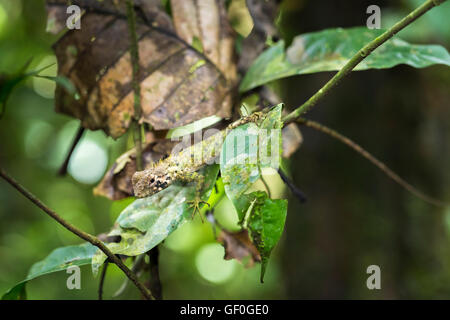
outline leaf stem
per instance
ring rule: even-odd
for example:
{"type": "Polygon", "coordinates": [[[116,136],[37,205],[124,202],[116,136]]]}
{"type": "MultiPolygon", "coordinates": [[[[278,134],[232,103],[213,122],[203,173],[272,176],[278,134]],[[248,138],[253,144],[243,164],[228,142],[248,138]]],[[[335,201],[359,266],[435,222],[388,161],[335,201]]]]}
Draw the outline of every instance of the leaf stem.
{"type": "Polygon", "coordinates": [[[382,34],[367,44],[361,49],[343,66],[341,70],[332,77],[326,84],[304,103],[285,117],[282,119],[286,124],[294,121],[299,117],[311,109],[323,98],[346,76],[363,60],[373,52],[377,48],[391,38],[397,33],[420,17],[435,6],[437,6],[446,1],[447,0],[428,0],[382,34]]]}
{"type": "Polygon", "coordinates": [[[99,286],[98,291],[98,300],[103,300],[103,291],[107,270],[109,263],[106,261],[104,264],[100,278],[99,286]]]}
{"type": "Polygon", "coordinates": [[[0,176],[33,203],[53,219],[57,221],[61,225],[68,230],[82,239],[99,248],[113,263],[117,265],[136,286],[147,300],[153,299],[151,292],[141,283],[139,281],[136,275],[112,252],[109,249],[100,239],[78,228],[66,221],[54,211],[48,207],[35,196],[27,190],[15,180],[11,177],[0,167],[0,176]]]}
{"type": "Polygon", "coordinates": [[[130,41],[130,52],[132,67],[132,83],[134,94],[134,102],[133,131],[133,137],[136,150],[136,160],[137,170],[140,171],[143,169],[142,160],[142,137],[141,126],[139,122],[142,114],[141,101],[140,74],[139,51],[136,28],[136,16],[134,8],[134,0],[126,0],[128,25],[130,41]]]}
{"type": "MultiPolygon", "coordinates": [[[[142,126],[140,125],[140,121],[142,112],[141,99],[140,76],[139,51],[139,46],[137,38],[136,25],[136,13],[134,9],[134,0],[126,0],[128,25],[129,29],[130,45],[130,51],[132,66],[132,71],[133,77],[132,81],[134,94],[134,106],[133,129],[133,136],[136,149],[136,167],[137,171],[143,170],[142,151],[142,126]]],[[[151,275],[150,284],[151,291],[156,290],[154,292],[156,299],[162,299],[162,286],[160,281],[158,263],[159,250],[156,246],[148,252],[150,258],[152,258],[150,262],[151,275]]]]}
{"type": "Polygon", "coordinates": [[[269,186],[263,175],[261,168],[259,166],[260,177],[261,181],[263,184],[265,188],[269,198],[272,198],[271,193],[270,187],[269,186]]]}

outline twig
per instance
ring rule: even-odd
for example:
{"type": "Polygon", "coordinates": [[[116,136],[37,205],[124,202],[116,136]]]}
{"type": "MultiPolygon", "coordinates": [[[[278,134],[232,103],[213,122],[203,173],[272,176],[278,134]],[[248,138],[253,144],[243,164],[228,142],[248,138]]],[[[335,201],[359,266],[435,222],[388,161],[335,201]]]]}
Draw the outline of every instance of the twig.
{"type": "Polygon", "coordinates": [[[104,264],[100,278],[98,293],[98,300],[103,300],[103,290],[106,274],[108,265],[109,265],[108,261],[107,260],[104,264]]]}
{"type": "Polygon", "coordinates": [[[354,55],[344,66],[340,71],[336,74],[318,91],[302,105],[283,118],[283,120],[286,124],[294,121],[303,114],[309,111],[313,107],[323,98],[346,76],[363,60],[373,52],[377,48],[391,38],[397,33],[434,7],[437,6],[446,1],[447,0],[428,0],[390,28],[385,32],[367,44],[354,55]]]}
{"type": "Polygon", "coordinates": [[[391,179],[417,197],[430,204],[441,207],[446,205],[445,203],[439,200],[433,198],[423,193],[404,180],[398,175],[390,169],[382,162],[376,158],[368,152],[355,142],[332,129],[313,121],[300,118],[296,121],[300,124],[309,127],[326,134],[334,138],[343,143],[358,153],[365,158],[370,162],[377,167],[391,179]]]}
{"type": "Polygon", "coordinates": [[[55,212],[43,203],[35,196],[27,190],[11,177],[2,169],[0,167],[0,176],[38,207],[59,223],[65,228],[79,237],[97,247],[108,257],[110,261],[117,265],[136,286],[147,300],[153,299],[151,292],[141,283],[139,281],[135,274],[112,252],[109,249],[103,242],[96,237],[79,229],[66,221],[55,212]]]}
{"type": "Polygon", "coordinates": [[[154,296],[156,300],[162,300],[162,287],[159,274],[159,250],[158,245],[148,252],[149,259],[150,275],[150,289],[154,296]]]}
{"type": "Polygon", "coordinates": [[[307,197],[306,196],[289,178],[283,171],[280,167],[278,170],[278,172],[279,174],[284,183],[286,184],[291,191],[298,199],[301,203],[305,203],[307,201],[307,197]]]}
{"type": "Polygon", "coordinates": [[[66,175],[70,159],[75,149],[82,137],[85,131],[85,128],[81,125],[80,125],[72,142],[71,148],[69,150],[63,163],[58,171],[58,175],[62,176],[66,175]]]}

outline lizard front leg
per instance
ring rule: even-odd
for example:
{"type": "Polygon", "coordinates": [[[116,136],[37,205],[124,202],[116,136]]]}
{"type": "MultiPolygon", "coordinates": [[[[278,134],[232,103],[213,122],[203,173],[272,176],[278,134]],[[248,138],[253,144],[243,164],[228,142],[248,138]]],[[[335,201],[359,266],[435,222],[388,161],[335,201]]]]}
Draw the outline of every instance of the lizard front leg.
{"type": "Polygon", "coordinates": [[[201,199],[201,192],[204,186],[205,181],[205,177],[201,174],[197,172],[191,172],[193,173],[186,174],[183,179],[187,182],[195,182],[196,186],[195,195],[193,200],[188,201],[189,205],[189,208],[193,208],[192,216],[192,220],[194,217],[196,212],[198,212],[201,218],[202,222],[204,222],[203,218],[200,213],[201,205],[204,204],[210,206],[208,202],[201,199]]]}

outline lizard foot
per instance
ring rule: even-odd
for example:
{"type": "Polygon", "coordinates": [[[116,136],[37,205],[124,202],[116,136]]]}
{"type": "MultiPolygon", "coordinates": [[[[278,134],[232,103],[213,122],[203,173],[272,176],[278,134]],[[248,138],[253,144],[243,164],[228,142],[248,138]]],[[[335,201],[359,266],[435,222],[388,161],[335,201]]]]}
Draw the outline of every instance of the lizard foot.
{"type": "Polygon", "coordinates": [[[200,216],[203,224],[204,221],[203,218],[200,213],[200,210],[201,204],[209,205],[207,206],[210,207],[210,204],[206,201],[202,200],[199,198],[195,198],[194,200],[188,201],[189,205],[189,208],[193,208],[193,210],[191,218],[193,219],[197,211],[200,216]]]}

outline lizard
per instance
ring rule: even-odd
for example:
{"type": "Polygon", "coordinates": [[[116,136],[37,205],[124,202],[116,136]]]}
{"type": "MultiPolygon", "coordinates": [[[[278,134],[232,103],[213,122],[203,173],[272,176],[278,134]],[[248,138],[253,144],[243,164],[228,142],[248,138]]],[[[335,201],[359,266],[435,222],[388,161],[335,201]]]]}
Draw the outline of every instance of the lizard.
{"type": "Polygon", "coordinates": [[[179,152],[152,164],[148,169],[135,172],[132,178],[132,181],[135,197],[140,198],[148,197],[170,186],[174,181],[191,182],[196,182],[195,199],[189,202],[189,208],[193,208],[192,218],[196,213],[200,211],[200,206],[203,204],[209,205],[207,202],[202,200],[200,196],[204,183],[204,176],[197,171],[206,165],[213,163],[215,159],[219,156],[223,143],[228,133],[232,130],[240,126],[250,122],[257,123],[264,118],[264,111],[259,112],[255,112],[232,123],[223,130],[179,152]]]}

